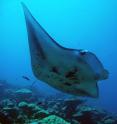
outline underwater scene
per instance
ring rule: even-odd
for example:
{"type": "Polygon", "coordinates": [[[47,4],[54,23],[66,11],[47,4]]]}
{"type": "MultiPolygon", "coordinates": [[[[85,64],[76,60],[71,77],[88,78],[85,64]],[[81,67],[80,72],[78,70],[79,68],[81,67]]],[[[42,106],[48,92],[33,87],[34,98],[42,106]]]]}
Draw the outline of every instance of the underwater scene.
{"type": "Polygon", "coordinates": [[[0,0],[0,124],[117,124],[117,1],[115,0],[0,0]]]}

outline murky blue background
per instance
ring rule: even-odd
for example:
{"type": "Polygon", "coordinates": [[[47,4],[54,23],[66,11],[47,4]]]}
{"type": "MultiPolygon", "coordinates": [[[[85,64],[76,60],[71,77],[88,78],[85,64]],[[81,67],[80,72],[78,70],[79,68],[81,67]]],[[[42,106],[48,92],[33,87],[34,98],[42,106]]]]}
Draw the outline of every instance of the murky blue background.
{"type": "MultiPolygon", "coordinates": [[[[38,21],[45,29],[57,42],[65,47],[81,49],[86,49],[91,51],[95,53],[100,59],[104,65],[106,69],[108,69],[110,73],[110,76],[108,80],[102,81],[98,83],[100,91],[100,97],[97,99],[88,99],[89,103],[98,107],[103,108],[111,112],[117,113],[117,1],[115,0],[22,0],[27,6],[33,15],[38,21]]],[[[34,82],[35,78],[32,73],[30,63],[30,59],[25,22],[25,20],[21,4],[21,0],[0,0],[0,80],[5,79],[9,82],[18,85],[31,85],[30,83],[22,79],[22,75],[25,75],[31,78],[34,82]]],[[[46,92],[51,94],[55,91],[39,80],[37,86],[42,89],[47,88],[46,92]]]]}

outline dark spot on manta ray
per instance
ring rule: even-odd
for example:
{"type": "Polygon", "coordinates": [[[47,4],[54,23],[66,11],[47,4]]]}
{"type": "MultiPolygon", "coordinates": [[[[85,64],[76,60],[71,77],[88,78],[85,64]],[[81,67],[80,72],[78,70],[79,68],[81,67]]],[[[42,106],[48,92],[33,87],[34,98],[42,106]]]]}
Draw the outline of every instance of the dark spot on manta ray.
{"type": "Polygon", "coordinates": [[[70,86],[73,85],[67,82],[65,82],[64,85],[70,86]]]}
{"type": "Polygon", "coordinates": [[[76,74],[78,70],[76,69],[78,68],[74,68],[73,70],[68,72],[65,76],[65,77],[70,79],[73,80],[77,80],[76,74]]]}
{"type": "Polygon", "coordinates": [[[59,74],[59,71],[57,67],[55,66],[52,67],[52,72],[57,73],[55,74],[59,74]]]}

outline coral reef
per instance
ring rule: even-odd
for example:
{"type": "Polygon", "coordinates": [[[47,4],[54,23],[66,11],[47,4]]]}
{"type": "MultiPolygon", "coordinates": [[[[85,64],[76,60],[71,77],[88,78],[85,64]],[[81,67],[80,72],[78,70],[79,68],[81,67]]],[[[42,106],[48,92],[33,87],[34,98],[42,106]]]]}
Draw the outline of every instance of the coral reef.
{"type": "Polygon", "coordinates": [[[103,110],[94,108],[87,105],[85,100],[83,100],[76,98],[61,97],[61,93],[60,96],[58,94],[53,97],[48,96],[46,97],[41,97],[41,93],[34,92],[37,90],[27,88],[23,88],[19,87],[20,88],[13,88],[5,82],[4,81],[0,82],[0,124],[117,124],[117,117],[103,110]]]}
{"type": "Polygon", "coordinates": [[[69,124],[71,123],[67,122],[61,118],[55,115],[50,115],[50,116],[45,118],[40,121],[39,120],[39,124],[69,124]]]}

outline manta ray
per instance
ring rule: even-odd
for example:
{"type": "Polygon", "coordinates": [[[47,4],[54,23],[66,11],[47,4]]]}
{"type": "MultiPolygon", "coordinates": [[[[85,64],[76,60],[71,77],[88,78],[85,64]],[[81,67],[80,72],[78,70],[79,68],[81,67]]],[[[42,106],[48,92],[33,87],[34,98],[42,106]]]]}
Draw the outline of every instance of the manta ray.
{"type": "Polygon", "coordinates": [[[95,54],[89,51],[81,49],[76,49],[66,48],[58,44],[43,28],[32,15],[24,3],[22,3],[25,18],[28,36],[29,45],[31,60],[31,65],[33,73],[36,78],[61,91],[66,93],[78,96],[82,96],[91,97],[97,98],[99,96],[99,92],[97,84],[98,81],[107,79],[108,77],[108,72],[104,67],[100,61],[96,56],[95,54]]]}

